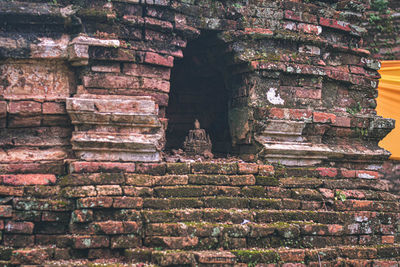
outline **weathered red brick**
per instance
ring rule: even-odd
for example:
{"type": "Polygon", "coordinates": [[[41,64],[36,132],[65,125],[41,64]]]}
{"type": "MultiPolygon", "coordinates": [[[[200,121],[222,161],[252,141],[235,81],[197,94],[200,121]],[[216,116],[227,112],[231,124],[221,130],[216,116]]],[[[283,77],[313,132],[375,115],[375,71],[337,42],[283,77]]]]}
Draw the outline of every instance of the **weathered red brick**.
{"type": "Polygon", "coordinates": [[[136,165],[136,172],[139,173],[154,175],[165,175],[166,173],[166,164],[164,163],[139,163],[137,164],[136,165]]]}
{"type": "Polygon", "coordinates": [[[67,187],[63,188],[62,193],[64,197],[71,198],[75,198],[92,197],[97,195],[96,188],[93,186],[80,186],[78,187],[67,187]]]}
{"type": "Polygon", "coordinates": [[[262,176],[267,176],[274,175],[275,171],[274,172],[274,167],[271,165],[259,165],[258,168],[258,174],[262,176]]]}
{"type": "Polygon", "coordinates": [[[354,200],[350,199],[343,202],[344,201],[339,200],[335,202],[335,207],[338,211],[353,210],[357,211],[364,210],[370,211],[375,209],[374,206],[374,202],[369,200],[354,200]]]}
{"type": "Polygon", "coordinates": [[[297,109],[277,108],[271,108],[270,110],[269,117],[275,119],[281,119],[300,120],[304,120],[311,119],[312,117],[313,112],[311,110],[305,109],[297,109]]]}
{"type": "Polygon", "coordinates": [[[284,63],[280,63],[264,61],[253,61],[252,60],[251,65],[253,68],[254,69],[259,69],[276,70],[282,70],[282,71],[286,70],[286,66],[284,63]]]}
{"type": "MultiPolygon", "coordinates": [[[[147,27],[151,29],[154,29],[163,31],[170,32],[172,31],[173,27],[172,23],[168,22],[169,21],[159,20],[154,18],[144,17],[146,26],[147,27]]],[[[156,1],[159,2],[161,1],[156,1]]]]}
{"type": "Polygon", "coordinates": [[[5,246],[16,247],[32,247],[34,244],[34,235],[30,235],[12,234],[4,234],[3,240],[4,239],[3,243],[5,246]]]}
{"type": "Polygon", "coordinates": [[[99,233],[103,233],[108,235],[123,234],[135,233],[138,234],[141,228],[140,224],[137,222],[127,221],[121,222],[123,221],[105,221],[103,222],[97,222],[95,223],[97,230],[98,228],[99,233]]]}
{"type": "Polygon", "coordinates": [[[349,24],[349,23],[332,19],[331,19],[320,17],[319,21],[320,25],[327,27],[333,28],[345,31],[351,31],[349,24]]]}
{"type": "Polygon", "coordinates": [[[325,123],[335,123],[336,121],[336,116],[335,114],[319,112],[314,112],[313,115],[313,120],[314,122],[325,123]]]}
{"type": "Polygon", "coordinates": [[[278,252],[281,260],[285,262],[300,262],[304,261],[305,255],[305,251],[302,249],[294,249],[290,250],[279,250],[278,252]]]}
{"type": "Polygon", "coordinates": [[[312,117],[312,112],[311,110],[301,109],[288,109],[289,117],[289,119],[296,120],[302,120],[311,119],[312,117]]]}
{"type": "Polygon", "coordinates": [[[333,199],[335,195],[333,190],[324,188],[320,188],[318,189],[319,191],[325,199],[333,199]]]}
{"type": "Polygon", "coordinates": [[[190,164],[188,163],[167,163],[167,172],[168,174],[181,175],[189,174],[190,172],[190,164]]]}
{"type": "Polygon", "coordinates": [[[332,235],[338,235],[343,233],[344,229],[343,225],[337,224],[330,224],[326,227],[328,227],[328,233],[332,235]]]}
{"type": "MultiPolygon", "coordinates": [[[[167,41],[171,42],[172,41],[171,38],[172,36],[170,34],[152,30],[148,29],[145,29],[145,40],[148,41],[169,42],[167,41]]],[[[172,39],[176,39],[174,38],[172,38],[172,39]]]]}
{"type": "Polygon", "coordinates": [[[144,62],[150,64],[164,66],[169,67],[173,67],[173,62],[174,58],[171,56],[164,56],[156,53],[150,52],[146,52],[145,55],[144,62]]]}
{"type": "Polygon", "coordinates": [[[118,63],[112,63],[108,64],[102,63],[104,64],[100,64],[92,65],[91,67],[92,71],[97,72],[104,72],[119,73],[120,71],[120,64],[118,63]]]}
{"type": "Polygon", "coordinates": [[[4,205],[0,205],[0,217],[12,217],[12,206],[4,205]]]}
{"type": "Polygon", "coordinates": [[[6,118],[7,110],[7,102],[5,101],[0,101],[0,118],[6,118]]]}
{"type": "Polygon", "coordinates": [[[76,210],[72,212],[71,219],[72,222],[76,222],[80,223],[87,222],[91,222],[93,219],[93,212],[92,210],[84,209],[82,210],[76,210]]]}
{"type": "Polygon", "coordinates": [[[118,185],[99,185],[95,187],[97,188],[96,189],[97,193],[99,196],[103,196],[122,195],[122,188],[118,185]]]}
{"type": "Polygon", "coordinates": [[[143,77],[158,78],[164,79],[165,80],[169,80],[170,78],[170,72],[171,72],[170,68],[167,68],[159,66],[153,66],[138,64],[127,63],[125,64],[124,65],[124,73],[128,75],[143,77]]]}
{"type": "Polygon", "coordinates": [[[245,33],[250,34],[258,34],[269,35],[273,35],[273,31],[269,30],[271,29],[263,28],[245,28],[245,33]]]}
{"type": "Polygon", "coordinates": [[[64,185],[70,185],[74,186],[81,185],[103,185],[116,184],[120,184],[125,182],[125,178],[124,174],[120,173],[93,173],[91,174],[72,174],[63,178],[61,182],[64,185]]]}
{"type": "Polygon", "coordinates": [[[196,162],[192,164],[191,165],[192,173],[197,174],[235,174],[238,172],[238,168],[237,163],[206,163],[196,162]]]}
{"type": "Polygon", "coordinates": [[[229,177],[230,179],[230,184],[234,186],[243,185],[255,185],[256,181],[255,177],[252,175],[234,175],[229,177]]]}
{"type": "Polygon", "coordinates": [[[301,17],[301,13],[290,10],[285,10],[284,14],[284,18],[297,21],[302,21],[301,17]]]}
{"type": "Polygon", "coordinates": [[[42,110],[42,106],[41,103],[33,101],[12,101],[14,102],[9,102],[8,111],[11,114],[17,114],[23,116],[28,116],[36,115],[40,114],[42,110]]]}
{"type": "Polygon", "coordinates": [[[329,168],[321,167],[316,169],[319,173],[321,177],[330,177],[332,178],[337,176],[338,172],[339,171],[335,168],[329,168]]]}
{"type": "Polygon", "coordinates": [[[8,127],[31,127],[40,126],[42,121],[42,117],[41,116],[23,117],[16,116],[16,115],[12,115],[8,117],[8,127]]]}
{"type": "Polygon", "coordinates": [[[110,248],[97,248],[93,249],[89,249],[88,255],[87,258],[90,259],[110,259],[118,257],[118,253],[109,249],[110,248]]]}
{"type": "Polygon", "coordinates": [[[345,195],[347,199],[348,198],[360,199],[364,199],[366,198],[365,194],[361,191],[357,190],[338,190],[335,192],[339,192],[345,195]]]}
{"type": "Polygon", "coordinates": [[[88,88],[97,88],[116,89],[123,88],[136,89],[140,88],[140,84],[138,78],[129,76],[124,76],[113,74],[107,73],[105,74],[93,74],[89,76],[84,76],[83,79],[83,85],[88,88]]]}
{"type": "Polygon", "coordinates": [[[145,196],[149,197],[153,196],[153,189],[151,188],[146,187],[128,186],[123,186],[123,189],[124,195],[128,196],[145,197],[145,196]]]}
{"type": "Polygon", "coordinates": [[[11,221],[7,223],[5,227],[5,231],[6,233],[23,234],[32,234],[33,232],[34,227],[34,223],[30,222],[19,222],[11,221]]]}
{"type": "Polygon", "coordinates": [[[351,118],[347,117],[345,117],[339,116],[341,117],[336,117],[336,120],[334,124],[335,126],[344,127],[351,127],[351,118]]]}
{"type": "Polygon", "coordinates": [[[357,171],[353,170],[340,169],[340,174],[341,172],[342,177],[347,178],[355,178],[356,176],[356,172],[357,171]]]}
{"type": "Polygon", "coordinates": [[[297,89],[295,92],[295,96],[300,98],[317,99],[321,99],[321,90],[319,89],[297,89]]]}
{"type": "Polygon", "coordinates": [[[32,248],[28,248],[24,249],[20,249],[13,252],[11,259],[11,263],[20,265],[21,264],[32,264],[30,265],[38,264],[38,265],[51,258],[51,256],[48,250],[44,249],[32,248]]]}
{"type": "Polygon", "coordinates": [[[5,196],[22,196],[24,193],[24,188],[22,187],[4,186],[1,186],[0,184],[0,195],[5,196]]]}
{"type": "Polygon", "coordinates": [[[77,204],[79,208],[109,208],[111,207],[113,203],[113,199],[110,197],[88,197],[86,198],[78,199],[77,204]]]}
{"type": "Polygon", "coordinates": [[[322,28],[319,26],[310,24],[300,23],[297,26],[297,28],[298,30],[308,34],[313,34],[318,35],[322,33],[322,28]]]}
{"type": "Polygon", "coordinates": [[[285,109],[279,108],[271,108],[269,113],[269,117],[271,118],[278,119],[284,119],[285,117],[285,109]]]}
{"type": "Polygon", "coordinates": [[[127,174],[126,177],[126,183],[127,185],[142,186],[154,186],[155,181],[154,176],[143,174],[127,174]]]}
{"type": "Polygon", "coordinates": [[[54,174],[17,174],[13,175],[9,174],[11,175],[0,175],[0,180],[2,180],[3,184],[10,185],[46,185],[53,184],[56,182],[56,178],[54,174]]]}
{"type": "Polygon", "coordinates": [[[384,235],[393,235],[395,233],[395,229],[394,225],[390,224],[391,225],[381,224],[380,227],[380,232],[384,235]]]}
{"type": "Polygon", "coordinates": [[[67,222],[69,221],[70,213],[68,212],[57,212],[47,211],[43,211],[42,213],[41,220],[45,222],[67,222]]]}
{"type": "Polygon", "coordinates": [[[145,238],[145,245],[154,246],[160,246],[165,247],[169,249],[179,249],[190,248],[197,245],[199,241],[198,237],[169,237],[156,236],[152,237],[149,237],[145,238]]]}
{"type": "Polygon", "coordinates": [[[118,197],[114,198],[114,202],[113,207],[116,208],[141,208],[143,205],[143,199],[139,197],[127,197],[123,196],[125,197],[118,197]]]}
{"type": "Polygon", "coordinates": [[[377,250],[376,248],[366,247],[340,247],[339,250],[341,255],[348,258],[353,259],[361,260],[362,259],[372,259],[376,258],[377,254],[377,250]]]}
{"type": "Polygon", "coordinates": [[[141,81],[141,83],[140,88],[148,90],[155,90],[164,92],[168,93],[170,90],[170,85],[169,81],[161,80],[163,79],[153,78],[147,78],[143,77],[141,81]]]}
{"type": "Polygon", "coordinates": [[[356,172],[356,176],[357,178],[370,179],[377,179],[383,176],[378,172],[374,171],[361,170],[357,170],[356,172]]]}
{"type": "Polygon", "coordinates": [[[367,75],[367,74],[366,70],[362,67],[350,65],[349,68],[351,73],[360,74],[367,75]]]}
{"type": "Polygon", "coordinates": [[[126,235],[116,236],[112,236],[111,239],[111,247],[112,249],[121,248],[137,248],[141,246],[142,246],[142,238],[136,235],[132,234],[124,234],[126,235]]]}
{"type": "Polygon", "coordinates": [[[394,244],[395,242],[395,237],[392,235],[385,235],[383,236],[382,237],[382,244],[394,244]]]}
{"type": "Polygon", "coordinates": [[[135,164],[133,163],[108,162],[81,162],[77,161],[79,162],[71,162],[70,165],[70,169],[71,173],[87,173],[104,172],[113,173],[130,172],[134,172],[135,170],[135,164]]]}
{"type": "Polygon", "coordinates": [[[109,247],[109,237],[105,236],[101,236],[97,235],[98,236],[91,236],[87,235],[85,236],[78,236],[74,237],[74,248],[80,249],[97,248],[109,247]]]}
{"type": "Polygon", "coordinates": [[[169,185],[187,185],[189,180],[187,175],[166,175],[162,176],[155,176],[151,177],[153,181],[152,185],[156,186],[169,185]]]}
{"type": "Polygon", "coordinates": [[[199,252],[194,252],[194,254],[197,260],[200,264],[235,264],[236,262],[236,256],[230,252],[228,251],[203,251],[199,252]]]}
{"type": "Polygon", "coordinates": [[[65,114],[67,113],[65,103],[55,102],[44,102],[42,106],[43,112],[43,114],[65,114]]]}
{"type": "Polygon", "coordinates": [[[258,165],[255,163],[238,163],[238,170],[239,174],[254,174],[258,173],[258,165]]]}

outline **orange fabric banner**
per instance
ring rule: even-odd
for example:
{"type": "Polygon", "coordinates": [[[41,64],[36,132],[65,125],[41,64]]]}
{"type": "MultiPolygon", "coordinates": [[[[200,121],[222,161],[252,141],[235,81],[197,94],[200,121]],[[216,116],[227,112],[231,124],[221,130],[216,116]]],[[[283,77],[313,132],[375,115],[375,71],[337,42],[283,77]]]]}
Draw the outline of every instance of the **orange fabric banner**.
{"type": "Polygon", "coordinates": [[[400,160],[400,60],[395,60],[391,61],[381,61],[382,66],[379,71],[381,78],[379,82],[378,91],[377,106],[376,110],[379,115],[385,118],[391,118],[396,120],[396,127],[378,144],[383,148],[391,152],[391,159],[400,160]]]}

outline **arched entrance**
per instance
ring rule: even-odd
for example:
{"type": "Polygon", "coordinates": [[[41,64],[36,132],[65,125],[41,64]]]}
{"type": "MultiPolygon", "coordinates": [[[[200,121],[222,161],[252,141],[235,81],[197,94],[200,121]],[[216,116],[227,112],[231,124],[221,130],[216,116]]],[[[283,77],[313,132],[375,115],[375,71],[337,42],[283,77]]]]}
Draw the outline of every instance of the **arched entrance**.
{"type": "Polygon", "coordinates": [[[198,38],[189,42],[184,52],[184,58],[175,60],[171,75],[171,86],[169,103],[167,108],[168,128],[166,134],[167,141],[166,146],[166,150],[181,148],[188,131],[193,128],[193,122],[198,119],[202,128],[209,134],[213,147],[213,153],[217,156],[225,156],[232,152],[232,144],[228,121],[228,115],[231,97],[229,87],[225,81],[227,77],[226,66],[224,58],[226,51],[226,45],[217,38],[217,32],[211,31],[204,31],[198,38]]]}

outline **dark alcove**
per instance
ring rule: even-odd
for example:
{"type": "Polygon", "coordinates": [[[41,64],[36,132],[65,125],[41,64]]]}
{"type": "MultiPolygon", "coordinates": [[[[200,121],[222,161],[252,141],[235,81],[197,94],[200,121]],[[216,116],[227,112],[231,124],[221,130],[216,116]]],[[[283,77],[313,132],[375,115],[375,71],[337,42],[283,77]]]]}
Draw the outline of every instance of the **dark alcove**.
{"type": "Polygon", "coordinates": [[[230,96],[224,79],[225,75],[224,70],[226,69],[224,61],[225,47],[224,43],[218,40],[216,32],[206,32],[201,34],[199,38],[188,42],[183,59],[176,59],[171,74],[171,86],[169,103],[167,108],[168,128],[166,134],[167,141],[166,146],[166,150],[182,148],[185,137],[193,126],[195,119],[198,119],[202,128],[210,135],[213,147],[213,153],[217,156],[226,156],[231,150],[232,145],[228,122],[228,113],[230,96]]]}

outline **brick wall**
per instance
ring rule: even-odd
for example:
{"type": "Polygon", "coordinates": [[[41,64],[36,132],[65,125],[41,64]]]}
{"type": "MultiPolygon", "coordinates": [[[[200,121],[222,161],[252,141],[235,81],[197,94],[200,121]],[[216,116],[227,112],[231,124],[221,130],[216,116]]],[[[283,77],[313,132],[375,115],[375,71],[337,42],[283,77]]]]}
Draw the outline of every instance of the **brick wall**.
{"type": "MultiPolygon", "coordinates": [[[[293,263],[318,266],[321,261],[328,264],[398,264],[398,197],[388,192],[389,184],[382,179],[382,164],[389,154],[376,144],[394,127],[394,120],[378,117],[375,113],[379,63],[365,47],[362,37],[366,30],[370,7],[356,1],[323,2],[295,1],[180,1],[176,0],[98,1],[59,1],[51,3],[47,1],[0,1],[0,58],[0,96],[2,144],[0,151],[2,258],[6,264],[39,264],[48,260],[116,258],[120,261],[151,261],[164,266],[174,264],[238,264],[273,263],[278,266],[293,263]],[[184,55],[197,38],[208,34],[213,37],[204,40],[219,47],[205,63],[204,69],[216,59],[218,68],[223,70],[224,86],[228,92],[226,118],[233,152],[247,162],[223,160],[207,163],[162,163],[169,120],[168,108],[173,82],[171,74],[179,61],[187,64],[188,71],[197,70],[184,55]]],[[[215,83],[209,78],[209,92],[215,83]]],[[[209,77],[222,78],[214,73],[209,77]]]]}
{"type": "Polygon", "coordinates": [[[118,258],[118,262],[153,262],[163,266],[174,264],[210,264],[217,263],[246,265],[255,261],[249,256],[260,257],[257,263],[273,263],[277,266],[293,263],[317,266],[319,260],[325,264],[351,264],[355,262],[367,264],[397,264],[399,235],[397,228],[400,221],[398,197],[387,192],[387,184],[379,179],[378,173],[361,170],[326,168],[286,168],[250,163],[207,163],[118,164],[98,166],[86,163],[74,164],[74,173],[57,179],[50,175],[1,175],[0,193],[5,196],[0,206],[1,244],[2,259],[13,264],[53,264],[82,258],[87,260],[118,258]],[[320,253],[320,259],[315,255],[320,253]]]}
{"type": "Polygon", "coordinates": [[[365,37],[364,46],[368,48],[374,56],[372,57],[382,60],[398,60],[400,57],[400,41],[398,36],[399,28],[399,18],[400,16],[399,1],[392,0],[390,1],[372,1],[371,4],[367,10],[366,14],[368,21],[364,22],[364,24],[368,30],[365,37]]]}

